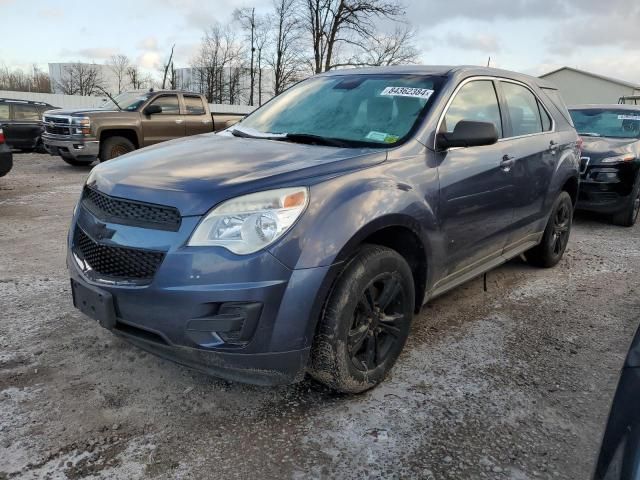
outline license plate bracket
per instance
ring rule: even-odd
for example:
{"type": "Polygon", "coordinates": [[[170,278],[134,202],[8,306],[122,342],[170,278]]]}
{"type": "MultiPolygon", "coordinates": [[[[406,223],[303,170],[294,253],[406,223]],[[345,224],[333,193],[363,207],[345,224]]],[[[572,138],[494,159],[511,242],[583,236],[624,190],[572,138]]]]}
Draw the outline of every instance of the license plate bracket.
{"type": "Polygon", "coordinates": [[[109,329],[113,329],[116,323],[116,319],[114,303],[112,295],[108,292],[92,286],[88,286],[71,279],[71,285],[73,301],[74,306],[87,316],[97,321],[103,327],[109,329]]]}

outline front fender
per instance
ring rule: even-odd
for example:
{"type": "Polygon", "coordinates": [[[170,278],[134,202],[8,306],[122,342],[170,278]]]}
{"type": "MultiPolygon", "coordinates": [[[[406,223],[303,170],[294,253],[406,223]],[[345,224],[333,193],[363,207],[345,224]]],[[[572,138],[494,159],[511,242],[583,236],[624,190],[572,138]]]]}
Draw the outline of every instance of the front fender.
{"type": "MultiPolygon", "coordinates": [[[[433,240],[437,231],[436,215],[432,205],[437,205],[437,188],[433,189],[433,197],[423,196],[416,188],[387,177],[379,178],[364,170],[314,185],[310,189],[310,204],[300,220],[286,238],[271,249],[271,253],[290,268],[299,269],[333,265],[344,260],[358,244],[380,229],[392,226],[402,226],[410,229],[421,239],[428,259],[434,248],[433,240]]],[[[437,184],[437,172],[433,169],[433,180],[437,184]]]]}

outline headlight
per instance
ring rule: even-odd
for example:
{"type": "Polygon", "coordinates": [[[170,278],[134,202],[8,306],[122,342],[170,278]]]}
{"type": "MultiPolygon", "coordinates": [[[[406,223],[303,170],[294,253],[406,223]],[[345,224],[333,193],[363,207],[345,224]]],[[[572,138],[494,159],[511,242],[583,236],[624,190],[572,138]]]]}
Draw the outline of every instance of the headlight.
{"type": "Polygon", "coordinates": [[[628,155],[624,155],[618,156],[605,158],[601,160],[601,163],[610,163],[629,162],[635,160],[635,156],[634,155],[626,154],[628,155]]]}
{"type": "Polygon", "coordinates": [[[91,135],[90,117],[72,117],[72,124],[77,126],[73,128],[73,134],[80,135],[91,135]]]}
{"type": "Polygon", "coordinates": [[[208,213],[195,230],[188,242],[188,246],[222,246],[234,253],[242,255],[256,252],[270,245],[287,232],[303,212],[308,203],[308,191],[306,187],[296,187],[279,189],[251,194],[226,201],[208,213]]]}

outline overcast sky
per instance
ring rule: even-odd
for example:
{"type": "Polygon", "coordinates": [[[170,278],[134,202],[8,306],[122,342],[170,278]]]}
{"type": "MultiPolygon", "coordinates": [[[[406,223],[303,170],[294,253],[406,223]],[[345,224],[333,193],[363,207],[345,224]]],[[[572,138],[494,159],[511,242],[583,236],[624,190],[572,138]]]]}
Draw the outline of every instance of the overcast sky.
{"type": "MultiPolygon", "coordinates": [[[[488,56],[492,57],[492,65],[533,74],[540,74],[567,65],[630,81],[640,83],[640,0],[405,0],[407,18],[417,30],[422,62],[430,64],[486,64],[488,56]]],[[[176,66],[187,66],[196,52],[204,29],[216,21],[224,23],[229,21],[234,7],[253,6],[259,11],[268,11],[271,0],[112,0],[100,2],[68,0],[62,1],[30,0],[0,0],[2,43],[0,62],[13,67],[29,68],[33,62],[45,68],[48,62],[91,61],[102,63],[116,52],[125,54],[153,72],[168,55],[171,45],[176,43],[176,66]]]]}

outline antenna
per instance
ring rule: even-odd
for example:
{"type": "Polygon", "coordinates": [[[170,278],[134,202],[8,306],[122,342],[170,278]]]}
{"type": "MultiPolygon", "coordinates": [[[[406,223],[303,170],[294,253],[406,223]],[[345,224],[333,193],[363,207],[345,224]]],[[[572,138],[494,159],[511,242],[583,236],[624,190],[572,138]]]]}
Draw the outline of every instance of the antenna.
{"type": "Polygon", "coordinates": [[[487,67],[490,67],[491,59],[490,55],[487,62],[487,67]]]}

